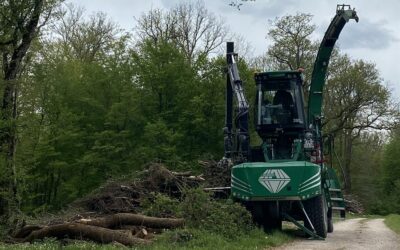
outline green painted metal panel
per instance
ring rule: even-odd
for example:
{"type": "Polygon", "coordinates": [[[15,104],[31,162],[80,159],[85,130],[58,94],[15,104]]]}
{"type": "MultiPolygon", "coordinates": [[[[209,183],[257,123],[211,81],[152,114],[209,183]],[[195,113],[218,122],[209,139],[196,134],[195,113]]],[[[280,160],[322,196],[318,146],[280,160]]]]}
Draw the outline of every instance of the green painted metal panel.
{"type": "Polygon", "coordinates": [[[231,183],[231,192],[234,197],[243,200],[301,200],[308,199],[317,195],[321,194],[321,166],[305,161],[288,161],[284,162],[280,161],[278,162],[262,162],[244,163],[237,165],[232,168],[231,183]]]}

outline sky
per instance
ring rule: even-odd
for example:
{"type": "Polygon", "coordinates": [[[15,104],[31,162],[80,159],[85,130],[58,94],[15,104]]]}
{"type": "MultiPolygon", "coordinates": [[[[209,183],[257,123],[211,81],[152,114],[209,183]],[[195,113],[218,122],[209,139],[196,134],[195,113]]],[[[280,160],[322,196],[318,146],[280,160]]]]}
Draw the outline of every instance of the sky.
{"type": "MultiPolygon", "coordinates": [[[[360,19],[359,24],[351,20],[344,28],[337,43],[342,51],[348,54],[354,59],[362,59],[375,63],[380,72],[385,84],[392,90],[392,95],[395,100],[400,98],[400,7],[400,0],[346,0],[345,3],[355,8],[360,19]]],[[[265,53],[270,43],[266,36],[270,20],[287,14],[306,13],[313,15],[313,23],[317,26],[314,38],[321,39],[336,11],[336,4],[342,4],[343,2],[328,0],[260,0],[244,2],[240,9],[229,6],[230,2],[242,3],[240,0],[204,0],[205,5],[209,11],[222,18],[229,27],[230,31],[243,37],[252,48],[252,55],[256,56],[265,53]]],[[[122,28],[132,32],[136,22],[135,18],[152,9],[170,9],[180,2],[196,0],[67,0],[68,3],[84,7],[87,15],[100,11],[105,13],[122,28]]]]}

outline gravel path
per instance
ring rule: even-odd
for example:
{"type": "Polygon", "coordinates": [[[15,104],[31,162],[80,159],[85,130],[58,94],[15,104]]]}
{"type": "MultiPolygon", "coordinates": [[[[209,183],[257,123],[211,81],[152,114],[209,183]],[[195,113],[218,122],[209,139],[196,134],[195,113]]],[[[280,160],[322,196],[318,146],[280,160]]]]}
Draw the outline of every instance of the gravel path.
{"type": "Polygon", "coordinates": [[[334,232],[329,234],[325,241],[313,240],[299,240],[274,249],[285,250],[343,250],[347,249],[352,250],[363,250],[367,249],[380,250],[400,250],[400,236],[395,233],[388,228],[387,228],[382,219],[368,219],[359,218],[355,219],[350,219],[343,221],[334,224],[334,232]]]}

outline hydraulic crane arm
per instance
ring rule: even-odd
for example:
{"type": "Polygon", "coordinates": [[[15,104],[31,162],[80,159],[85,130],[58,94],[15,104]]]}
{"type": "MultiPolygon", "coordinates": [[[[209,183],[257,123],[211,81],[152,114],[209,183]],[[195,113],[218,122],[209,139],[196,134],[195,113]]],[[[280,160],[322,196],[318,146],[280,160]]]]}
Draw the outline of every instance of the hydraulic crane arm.
{"type": "Polygon", "coordinates": [[[241,79],[240,78],[234,53],[230,53],[227,55],[228,65],[228,73],[233,92],[235,94],[237,102],[238,102],[238,109],[244,112],[247,112],[249,107],[247,100],[244,94],[242,83],[241,79]]]}
{"type": "Polygon", "coordinates": [[[311,79],[311,84],[309,93],[308,106],[308,121],[310,124],[321,116],[323,87],[324,87],[327,70],[332,51],[337,40],[342,30],[345,25],[350,19],[355,19],[357,23],[359,19],[355,10],[350,8],[350,5],[338,5],[335,17],[334,17],[329,26],[320,45],[316,60],[314,66],[311,79]]]}
{"type": "Polygon", "coordinates": [[[224,133],[225,133],[225,157],[230,158],[234,156],[238,156],[240,161],[246,161],[249,153],[249,137],[248,126],[249,106],[243,90],[242,82],[240,78],[236,60],[236,55],[234,52],[234,46],[233,42],[228,42],[227,45],[227,56],[226,54],[228,68],[227,71],[227,80],[226,103],[226,117],[224,133]],[[235,131],[233,131],[232,116],[233,102],[232,97],[235,96],[237,104],[236,110],[237,112],[235,118],[235,131]]]}

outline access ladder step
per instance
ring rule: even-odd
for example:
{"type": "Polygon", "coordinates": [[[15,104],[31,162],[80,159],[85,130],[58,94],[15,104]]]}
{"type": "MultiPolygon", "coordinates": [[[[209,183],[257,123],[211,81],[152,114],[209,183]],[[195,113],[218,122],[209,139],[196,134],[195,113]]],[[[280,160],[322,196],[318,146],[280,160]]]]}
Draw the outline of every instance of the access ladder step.
{"type": "Polygon", "coordinates": [[[330,198],[331,201],[344,201],[344,199],[342,198],[330,198]]]}
{"type": "Polygon", "coordinates": [[[341,192],[341,189],[331,188],[329,188],[329,191],[332,192],[341,192]]]}
{"type": "Polygon", "coordinates": [[[340,210],[344,211],[346,209],[343,207],[332,207],[332,210],[340,210]]]}

